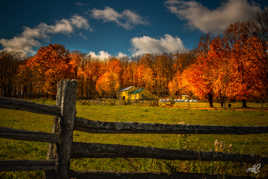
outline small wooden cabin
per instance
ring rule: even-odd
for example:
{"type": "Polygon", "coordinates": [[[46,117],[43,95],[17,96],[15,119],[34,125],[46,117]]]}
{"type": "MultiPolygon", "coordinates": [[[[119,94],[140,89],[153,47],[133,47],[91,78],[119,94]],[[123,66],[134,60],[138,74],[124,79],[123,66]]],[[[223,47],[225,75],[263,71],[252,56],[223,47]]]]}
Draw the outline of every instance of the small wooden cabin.
{"type": "Polygon", "coordinates": [[[188,95],[181,95],[181,99],[184,100],[189,100],[190,98],[190,96],[188,95]]]}
{"type": "Polygon", "coordinates": [[[155,98],[154,95],[153,95],[147,90],[143,88],[137,88],[133,86],[129,86],[129,87],[122,89],[120,91],[119,99],[126,101],[140,100],[147,99],[153,99],[155,98]]]}
{"type": "Polygon", "coordinates": [[[118,92],[121,93],[119,95],[119,99],[127,101],[130,99],[130,94],[131,92],[136,90],[137,88],[133,86],[129,86],[129,87],[122,89],[118,92]]]}

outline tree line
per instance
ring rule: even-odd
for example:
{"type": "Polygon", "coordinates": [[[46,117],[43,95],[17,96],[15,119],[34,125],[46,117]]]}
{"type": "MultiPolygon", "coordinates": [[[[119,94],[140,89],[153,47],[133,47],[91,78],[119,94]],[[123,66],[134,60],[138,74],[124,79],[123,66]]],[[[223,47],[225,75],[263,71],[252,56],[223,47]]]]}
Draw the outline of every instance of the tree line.
{"type": "Polygon", "coordinates": [[[155,95],[159,97],[171,96],[175,98],[187,93],[194,98],[209,100],[210,106],[213,106],[213,100],[219,100],[222,104],[227,100],[239,100],[243,101],[243,106],[246,107],[246,101],[251,99],[266,100],[268,92],[268,56],[267,25],[263,28],[258,24],[251,22],[239,22],[230,25],[225,32],[217,36],[207,35],[201,38],[197,49],[183,53],[154,55],[152,54],[146,54],[131,60],[128,58],[119,59],[115,57],[105,60],[94,59],[87,55],[77,52],[70,52],[61,45],[57,44],[52,44],[40,48],[35,55],[26,59],[22,60],[15,54],[2,51],[0,54],[0,95],[5,96],[28,97],[54,97],[56,93],[56,85],[59,80],[66,78],[78,79],[78,97],[87,99],[105,97],[115,97],[119,90],[129,86],[133,86],[145,88],[155,95]]]}
{"type": "Polygon", "coordinates": [[[128,58],[120,59],[113,57],[106,60],[94,59],[87,55],[76,52],[70,52],[61,45],[57,44],[51,44],[40,48],[35,55],[24,60],[20,60],[10,53],[5,52],[1,52],[0,56],[1,68],[1,96],[8,96],[29,97],[50,96],[55,96],[56,92],[56,85],[59,80],[67,78],[77,79],[79,84],[78,91],[78,96],[82,98],[115,97],[118,91],[122,88],[130,86],[143,87],[160,97],[169,96],[169,90],[168,85],[177,71],[182,71],[190,64],[194,62],[195,58],[193,51],[182,54],[168,54],[156,55],[146,54],[132,61],[128,58]]]}

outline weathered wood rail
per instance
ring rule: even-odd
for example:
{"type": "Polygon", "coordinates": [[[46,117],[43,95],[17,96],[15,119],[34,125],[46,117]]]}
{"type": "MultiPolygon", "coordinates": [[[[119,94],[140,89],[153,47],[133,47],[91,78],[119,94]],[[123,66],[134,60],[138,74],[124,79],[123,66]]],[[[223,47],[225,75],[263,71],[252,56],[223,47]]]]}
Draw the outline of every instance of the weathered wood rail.
{"type": "Polygon", "coordinates": [[[0,160],[0,171],[15,171],[24,170],[22,171],[29,170],[55,170],[56,162],[55,160],[18,160],[0,160]]]}
{"type": "Polygon", "coordinates": [[[63,80],[58,83],[57,98],[57,106],[52,106],[40,104],[34,104],[36,103],[10,98],[0,97],[0,107],[3,108],[20,110],[42,114],[57,116],[54,124],[53,133],[35,132],[8,128],[4,127],[0,127],[0,137],[5,138],[21,140],[32,141],[47,142],[51,143],[49,152],[48,156],[48,160],[10,160],[0,161],[0,171],[32,170],[46,170],[46,178],[61,178],[65,179],[69,178],[68,172],[69,170],[71,151],[73,130],[75,115],[76,88],[77,84],[76,80],[63,80]]]}
{"type": "Polygon", "coordinates": [[[31,102],[15,99],[4,97],[0,97],[0,107],[3,108],[20,110],[37,113],[41,114],[45,114],[52,115],[60,116],[61,113],[59,112],[61,111],[59,106],[51,106],[42,104],[38,104],[31,102]]]}
{"type": "MultiPolygon", "coordinates": [[[[0,160],[0,171],[33,170],[46,170],[46,178],[61,178],[66,179],[71,177],[82,178],[175,178],[212,178],[219,177],[219,175],[198,174],[188,173],[176,173],[171,175],[163,173],[122,173],[100,172],[91,171],[83,173],[70,170],[70,158],[82,158],[86,157],[93,158],[116,158],[120,157],[127,158],[150,158],[172,160],[189,160],[212,161],[226,161],[254,163],[259,160],[264,164],[268,164],[268,158],[255,155],[227,154],[220,152],[200,152],[184,150],[175,150],[136,146],[132,146],[113,144],[85,143],[77,142],[73,142],[73,130],[77,130],[92,133],[133,134],[228,134],[239,135],[268,133],[268,127],[242,127],[184,125],[154,124],[106,122],[94,121],[76,117],[76,111],[75,107],[76,101],[76,88],[77,84],[75,80],[63,80],[58,83],[58,88],[56,100],[56,106],[49,106],[10,98],[0,97],[0,108],[4,108],[20,110],[42,114],[55,115],[52,133],[36,132],[0,127],[0,137],[19,140],[46,142],[50,143],[47,160],[0,160]]],[[[228,178],[249,178],[251,177],[231,176],[224,176],[228,178]]]]}
{"type": "Polygon", "coordinates": [[[91,158],[116,158],[120,157],[127,158],[150,158],[170,160],[189,160],[212,161],[224,161],[243,162],[254,163],[257,161],[261,160],[263,164],[268,164],[268,158],[255,155],[228,154],[220,152],[200,152],[185,150],[176,150],[164,149],[148,147],[132,146],[113,144],[86,143],[73,142],[72,147],[72,155],[71,153],[72,158],[82,158],[86,157],[91,158]]]}
{"type": "Polygon", "coordinates": [[[14,139],[18,140],[35,141],[44,142],[57,143],[59,140],[57,135],[56,134],[52,134],[41,132],[35,132],[22,130],[12,129],[8,128],[0,127],[0,137],[14,139]]]}
{"type": "Polygon", "coordinates": [[[226,175],[222,176],[218,175],[212,175],[196,173],[191,173],[179,172],[171,174],[163,173],[125,173],[105,172],[95,172],[97,171],[84,172],[70,171],[72,170],[69,171],[69,176],[77,178],[85,178],[85,179],[89,178],[89,176],[94,179],[119,179],[117,178],[124,179],[136,178],[139,179],[188,179],[223,179],[221,178],[228,179],[252,179],[256,177],[242,176],[234,176],[226,175]]]}
{"type": "Polygon", "coordinates": [[[88,120],[80,117],[76,117],[74,129],[77,130],[86,132],[91,133],[114,133],[118,134],[122,133],[131,134],[235,134],[239,135],[246,134],[255,134],[268,133],[268,127],[241,127],[233,126],[229,127],[223,126],[211,126],[189,125],[178,125],[158,124],[142,123],[128,122],[130,123],[122,122],[105,122],[88,120]]]}

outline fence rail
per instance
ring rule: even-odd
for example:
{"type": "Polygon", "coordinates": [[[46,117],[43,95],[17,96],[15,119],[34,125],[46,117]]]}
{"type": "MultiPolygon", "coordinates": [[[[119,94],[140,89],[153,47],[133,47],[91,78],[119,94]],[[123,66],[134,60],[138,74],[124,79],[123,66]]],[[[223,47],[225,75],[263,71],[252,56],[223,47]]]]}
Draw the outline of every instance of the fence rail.
{"type": "Polygon", "coordinates": [[[232,127],[218,126],[211,126],[189,125],[176,125],[160,124],[140,123],[132,122],[134,123],[118,122],[104,122],[88,120],[80,117],[77,117],[75,121],[75,125],[74,129],[77,130],[86,132],[91,133],[114,133],[118,134],[122,133],[133,134],[239,134],[237,135],[246,134],[255,134],[268,133],[268,127],[238,127],[230,126],[232,127]]]}
{"type": "Polygon", "coordinates": [[[28,170],[55,170],[56,162],[55,160],[4,160],[0,160],[0,167],[1,171],[12,171],[23,170],[21,171],[28,170]]]}
{"type": "MultiPolygon", "coordinates": [[[[52,133],[36,132],[0,127],[0,137],[5,138],[30,141],[50,142],[47,160],[39,160],[35,161],[31,160],[0,160],[0,171],[29,170],[46,170],[46,178],[59,178],[66,179],[71,177],[83,178],[87,177],[96,178],[126,178],[130,177],[139,178],[198,178],[212,178],[219,177],[219,175],[198,174],[188,173],[178,173],[170,175],[159,173],[123,173],[97,172],[87,172],[83,173],[70,170],[70,159],[86,157],[93,158],[116,158],[120,157],[127,158],[149,158],[173,160],[189,160],[212,161],[228,161],[254,163],[259,160],[264,164],[268,164],[268,158],[255,155],[227,154],[220,152],[200,152],[184,150],[175,150],[147,147],[112,144],[87,143],[73,142],[73,131],[76,130],[92,133],[145,134],[228,134],[239,135],[268,133],[268,127],[242,127],[183,125],[179,125],[140,123],[103,122],[90,120],[78,117],[76,117],[76,111],[75,107],[76,101],[76,90],[77,82],[74,80],[63,80],[58,83],[58,87],[56,99],[56,106],[52,106],[23,101],[22,100],[0,97],[0,107],[4,108],[20,110],[42,114],[55,115],[52,133]]],[[[236,176],[224,176],[230,178],[237,178],[236,176]]],[[[245,178],[240,176],[238,178],[245,178]]]]}
{"type": "MultiPolygon", "coordinates": [[[[105,172],[97,172],[95,171],[87,172],[69,171],[69,176],[73,177],[82,178],[104,179],[118,178],[123,179],[135,178],[140,179],[179,179],[213,179],[217,178],[217,179],[221,178],[232,179],[255,179],[255,177],[246,176],[242,176],[218,175],[212,175],[197,173],[192,173],[178,172],[173,174],[161,173],[125,173],[105,172]]],[[[257,178],[260,179],[265,179],[263,178],[257,178]]]]}
{"type": "Polygon", "coordinates": [[[52,115],[60,116],[60,108],[57,106],[51,106],[42,104],[38,104],[31,102],[21,100],[17,99],[10,98],[4,97],[0,97],[0,107],[3,108],[20,110],[37,113],[41,114],[45,114],[52,115]]]}
{"type": "Polygon", "coordinates": [[[255,155],[228,154],[220,152],[198,152],[186,150],[174,150],[157,148],[147,147],[133,146],[113,144],[86,143],[82,143],[74,142],[72,145],[72,158],[81,158],[85,157],[92,158],[116,158],[120,157],[127,158],[150,158],[172,160],[189,160],[212,161],[226,161],[241,162],[254,163],[257,161],[262,161],[263,164],[268,164],[268,158],[262,157],[255,155]]]}
{"type": "Polygon", "coordinates": [[[0,127],[0,137],[14,139],[18,140],[35,141],[44,142],[57,143],[58,141],[58,137],[56,134],[52,134],[41,132],[35,132],[22,130],[12,129],[8,128],[0,127]]]}

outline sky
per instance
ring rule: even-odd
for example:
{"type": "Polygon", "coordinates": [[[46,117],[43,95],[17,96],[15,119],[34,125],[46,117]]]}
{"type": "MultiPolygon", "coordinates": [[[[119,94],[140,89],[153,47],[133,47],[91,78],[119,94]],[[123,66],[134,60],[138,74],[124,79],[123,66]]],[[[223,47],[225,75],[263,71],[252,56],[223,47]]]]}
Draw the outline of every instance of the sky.
{"type": "Polygon", "coordinates": [[[207,33],[218,34],[224,31],[227,26],[232,23],[252,19],[256,12],[260,12],[263,8],[268,6],[268,0],[86,0],[38,0],[1,0],[0,13],[1,28],[0,29],[0,50],[13,51],[17,52],[25,56],[34,55],[41,46],[45,46],[51,43],[63,44],[70,51],[77,50],[97,58],[106,58],[110,56],[122,57],[126,55],[131,56],[141,55],[145,53],[152,53],[156,54],[182,52],[196,48],[201,36],[207,33]]]}

